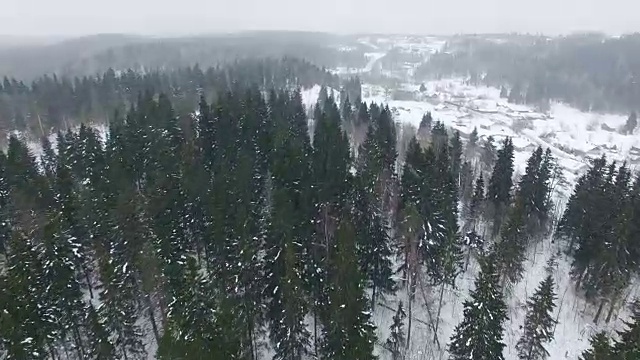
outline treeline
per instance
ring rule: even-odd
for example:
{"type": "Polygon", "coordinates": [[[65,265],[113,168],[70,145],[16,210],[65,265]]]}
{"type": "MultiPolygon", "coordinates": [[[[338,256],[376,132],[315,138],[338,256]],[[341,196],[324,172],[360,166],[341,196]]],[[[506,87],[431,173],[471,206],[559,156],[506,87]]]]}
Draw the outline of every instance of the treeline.
{"type": "MultiPolygon", "coordinates": [[[[137,94],[135,105],[111,119],[106,135],[84,125],[58,133],[56,140],[42,139],[42,155],[34,156],[24,140],[12,135],[6,152],[0,153],[0,313],[0,350],[10,359],[142,359],[152,354],[161,359],[261,359],[268,340],[275,359],[375,359],[381,350],[398,360],[411,348],[413,313],[419,294],[434,293],[433,340],[425,339],[438,352],[446,348],[454,359],[503,359],[506,299],[512,286],[522,279],[527,252],[550,234],[553,224],[551,193],[558,172],[550,150],[534,149],[522,177],[514,180],[514,145],[507,137],[497,150],[491,137],[481,140],[475,130],[464,145],[460,136],[426,114],[416,136],[402,145],[389,107],[345,100],[338,105],[332,95],[323,90],[309,120],[299,92],[239,85],[217,95],[211,104],[201,96],[197,113],[175,110],[169,95],[137,94]],[[444,290],[454,288],[457,278],[473,260],[481,265],[475,288],[464,305],[463,318],[446,346],[438,338],[444,290]],[[389,328],[389,339],[378,339],[371,317],[377,306],[400,289],[407,290],[406,303],[399,302],[389,328]],[[355,144],[349,132],[366,127],[365,138],[355,144]]],[[[598,298],[622,305],[621,291],[624,284],[614,271],[598,272],[625,250],[627,271],[634,271],[632,243],[637,189],[626,166],[607,165],[603,159],[579,183],[559,228],[571,242],[581,287],[591,287],[598,298]]],[[[556,291],[551,258],[546,277],[528,301],[523,334],[516,347],[520,360],[548,359],[547,343],[553,339],[556,291]]]]}
{"type": "Polygon", "coordinates": [[[67,39],[56,43],[40,46],[23,46],[17,45],[0,48],[0,76],[9,75],[30,81],[45,73],[68,77],[91,75],[106,72],[109,68],[122,69],[132,69],[136,71],[163,70],[175,70],[199,64],[204,68],[220,66],[224,64],[232,63],[238,59],[291,57],[304,59],[320,67],[335,68],[342,66],[352,68],[363,68],[367,62],[364,52],[371,51],[368,47],[356,41],[356,37],[350,36],[310,32],[276,31],[246,31],[237,33],[164,38],[122,34],[99,34],[67,39]]]}
{"type": "Polygon", "coordinates": [[[0,154],[3,252],[7,255],[0,280],[0,346],[9,359],[129,359],[146,358],[150,343],[158,342],[158,358],[219,359],[256,359],[264,345],[258,341],[267,329],[277,359],[299,359],[308,352],[325,359],[372,359],[376,339],[369,312],[378,298],[395,290],[390,259],[392,246],[381,198],[395,174],[395,128],[388,108],[365,104],[371,136],[358,157],[356,174],[349,171],[355,163],[335,100],[327,96],[315,110],[312,146],[307,127],[307,116],[298,92],[271,91],[266,97],[255,87],[223,94],[211,106],[201,99],[198,116],[179,122],[167,95],[144,95],[125,117],[111,120],[104,144],[101,135],[87,126],[57,136],[55,148],[44,138],[42,156],[36,159],[23,141],[12,135],[7,152],[0,154]],[[306,322],[312,316],[312,336],[306,322]]]}
{"type": "Polygon", "coordinates": [[[147,92],[166,94],[181,114],[187,113],[196,109],[201,94],[211,100],[234,88],[244,88],[255,85],[262,89],[308,87],[319,83],[339,89],[339,78],[306,61],[294,58],[254,59],[237,60],[219,67],[202,69],[198,65],[170,71],[139,72],[131,70],[117,72],[110,68],[102,75],[70,78],[45,75],[28,84],[12,78],[5,77],[0,85],[0,129],[7,132],[15,129],[40,135],[77,125],[83,122],[104,123],[111,119],[114,109],[119,109],[120,114],[125,114],[129,107],[137,103],[139,94],[147,92]]]}
{"type": "Polygon", "coordinates": [[[605,304],[609,307],[606,319],[607,323],[625,298],[624,293],[634,276],[640,269],[638,249],[640,245],[640,178],[634,176],[627,164],[607,163],[605,158],[596,159],[587,173],[580,178],[570,199],[557,233],[568,240],[568,250],[573,257],[572,274],[576,281],[576,287],[583,290],[589,300],[600,303],[594,321],[598,321],[605,304]]]}
{"type": "Polygon", "coordinates": [[[514,103],[522,103],[540,107],[544,110],[548,108],[549,100],[556,100],[568,103],[582,110],[625,112],[637,111],[640,98],[640,85],[634,80],[640,73],[640,63],[636,60],[640,55],[640,35],[634,34],[613,38],[598,34],[587,34],[554,38],[525,36],[505,39],[466,37],[454,39],[447,45],[447,51],[435,55],[417,71],[417,76],[423,77],[456,75],[468,77],[470,83],[480,83],[500,88],[504,86],[503,97],[514,103]]]}

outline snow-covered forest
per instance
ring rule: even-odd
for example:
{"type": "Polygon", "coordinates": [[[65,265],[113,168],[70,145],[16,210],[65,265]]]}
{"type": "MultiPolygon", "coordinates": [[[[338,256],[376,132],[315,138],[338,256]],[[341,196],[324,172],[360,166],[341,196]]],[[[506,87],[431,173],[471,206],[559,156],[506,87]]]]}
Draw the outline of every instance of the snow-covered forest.
{"type": "MultiPolygon", "coordinates": [[[[129,359],[436,360],[640,359],[640,303],[635,300],[640,263],[640,178],[633,167],[637,133],[636,116],[604,115],[599,124],[577,124],[578,141],[562,103],[534,109],[520,104],[511,107],[500,89],[477,86],[469,78],[418,82],[412,73],[444,44],[435,40],[360,39],[359,44],[373,50],[359,69],[336,67],[330,71],[298,58],[239,60],[211,68],[192,66],[153,71],[107,70],[102,75],[70,78],[44,75],[30,84],[6,77],[0,88],[0,126],[8,135],[0,159],[0,359],[129,359]],[[399,69],[398,60],[407,46],[424,59],[399,69]],[[576,151],[582,143],[593,148],[576,151]]],[[[570,121],[587,121],[582,111],[570,121]]]]}

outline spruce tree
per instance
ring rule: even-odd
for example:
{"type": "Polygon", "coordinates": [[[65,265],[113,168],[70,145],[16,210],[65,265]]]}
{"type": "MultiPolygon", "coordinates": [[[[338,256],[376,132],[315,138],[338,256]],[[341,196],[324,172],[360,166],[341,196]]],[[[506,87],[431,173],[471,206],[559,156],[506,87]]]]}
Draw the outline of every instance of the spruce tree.
{"type": "Polygon", "coordinates": [[[488,184],[486,197],[488,202],[492,206],[493,224],[493,231],[496,235],[500,230],[505,211],[511,199],[511,192],[513,184],[512,179],[514,169],[513,158],[513,144],[511,138],[506,138],[503,144],[503,148],[499,150],[495,166],[488,184]]]}
{"type": "Polygon", "coordinates": [[[337,360],[368,359],[372,360],[378,358],[372,354],[376,338],[374,328],[370,321],[370,315],[363,287],[363,278],[359,271],[355,257],[355,234],[353,226],[345,218],[338,226],[333,252],[328,295],[327,309],[324,315],[323,340],[321,352],[324,358],[337,360]]]}
{"type": "Polygon", "coordinates": [[[7,263],[6,278],[3,289],[4,297],[11,300],[2,304],[3,310],[0,327],[3,346],[9,358],[20,359],[45,359],[56,354],[54,343],[57,325],[54,318],[47,316],[48,309],[45,293],[45,284],[42,280],[42,272],[43,266],[37,250],[32,241],[20,231],[14,231],[10,240],[7,263]]]}
{"type": "Polygon", "coordinates": [[[86,358],[94,360],[110,360],[116,358],[113,345],[110,341],[109,334],[106,329],[97,312],[93,306],[89,306],[89,309],[86,320],[87,326],[87,337],[88,341],[85,354],[86,354],[86,358]]]}
{"type": "Polygon", "coordinates": [[[553,316],[555,305],[556,296],[555,295],[553,278],[549,275],[546,279],[541,282],[539,286],[527,303],[527,312],[524,325],[524,333],[516,345],[519,359],[526,360],[543,360],[548,358],[549,354],[544,345],[553,339],[553,332],[556,322],[553,316]]]}
{"type": "Polygon", "coordinates": [[[632,304],[632,316],[630,321],[625,321],[626,330],[618,332],[619,337],[619,341],[616,342],[613,347],[613,351],[618,358],[626,360],[629,359],[635,359],[640,358],[640,303],[637,301],[632,304]]]}
{"type": "Polygon", "coordinates": [[[605,332],[599,332],[592,337],[590,341],[591,344],[591,348],[583,352],[580,360],[610,360],[613,358],[613,354],[611,345],[609,337],[607,336],[605,332]]]}
{"type": "Polygon", "coordinates": [[[477,225],[478,218],[482,213],[484,203],[485,199],[485,188],[484,179],[481,173],[475,182],[475,186],[472,198],[470,202],[468,214],[468,219],[472,224],[472,229],[476,230],[475,229],[476,223],[477,225]]]}
{"type": "Polygon", "coordinates": [[[404,330],[404,321],[406,317],[406,314],[403,308],[402,302],[400,300],[398,307],[394,316],[392,325],[390,327],[390,334],[386,342],[386,348],[390,351],[392,360],[402,360],[404,357],[404,348],[406,341],[406,336],[404,330]]]}
{"type": "Polygon", "coordinates": [[[480,159],[483,171],[491,171],[495,164],[497,155],[493,136],[488,136],[484,141],[481,146],[480,153],[480,159]]]}
{"type": "Polygon", "coordinates": [[[357,230],[357,244],[358,262],[360,266],[360,270],[367,280],[367,284],[372,290],[372,309],[381,294],[387,294],[395,292],[395,284],[391,277],[393,272],[391,260],[392,250],[388,227],[379,207],[374,203],[375,199],[367,195],[363,185],[364,181],[361,176],[356,176],[353,180],[353,186],[349,203],[353,210],[354,225],[357,230]]]}
{"type": "Polygon", "coordinates": [[[462,164],[462,159],[463,147],[459,131],[455,131],[450,141],[450,148],[449,155],[451,160],[450,163],[450,168],[454,182],[459,189],[461,186],[461,180],[460,175],[462,164]]]}
{"type": "Polygon", "coordinates": [[[507,318],[506,305],[502,297],[502,291],[499,284],[499,275],[494,264],[495,260],[492,255],[483,260],[481,271],[475,282],[475,288],[471,293],[471,299],[464,302],[464,317],[462,321],[455,329],[449,345],[449,349],[452,359],[461,360],[499,360],[504,359],[503,352],[505,345],[503,341],[503,324],[507,318]]]}
{"type": "Polygon", "coordinates": [[[520,281],[524,272],[524,264],[529,237],[526,232],[526,222],[524,208],[522,203],[518,200],[509,210],[506,221],[500,233],[500,239],[497,245],[496,253],[502,277],[503,285],[512,285],[520,281]]]}

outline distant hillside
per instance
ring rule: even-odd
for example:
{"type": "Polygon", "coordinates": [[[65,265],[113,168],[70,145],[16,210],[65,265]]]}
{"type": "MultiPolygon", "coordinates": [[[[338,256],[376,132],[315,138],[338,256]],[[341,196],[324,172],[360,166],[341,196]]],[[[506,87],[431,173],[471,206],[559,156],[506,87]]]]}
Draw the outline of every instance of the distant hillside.
{"type": "Polygon", "coordinates": [[[340,65],[358,67],[366,63],[363,46],[348,37],[319,33],[293,32],[244,32],[240,33],[173,38],[145,37],[121,34],[110,34],[94,35],[71,39],[44,46],[31,46],[13,47],[9,49],[0,47],[0,76],[7,76],[29,81],[45,73],[56,73],[60,75],[91,75],[103,72],[109,68],[146,70],[153,69],[171,69],[198,64],[206,67],[246,57],[275,57],[292,56],[308,60],[319,66],[335,67],[340,65]],[[341,45],[354,45],[351,51],[341,51],[341,45]]]}

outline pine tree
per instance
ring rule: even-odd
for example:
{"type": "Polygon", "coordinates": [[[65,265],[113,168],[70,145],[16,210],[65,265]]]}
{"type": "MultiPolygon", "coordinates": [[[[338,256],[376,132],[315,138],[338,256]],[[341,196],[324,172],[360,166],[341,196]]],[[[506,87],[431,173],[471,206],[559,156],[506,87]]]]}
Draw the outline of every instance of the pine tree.
{"type": "Polygon", "coordinates": [[[468,221],[472,222],[472,227],[474,230],[479,216],[481,214],[485,199],[485,192],[484,179],[481,173],[480,176],[476,179],[475,186],[472,198],[469,206],[468,217],[468,221]]]}
{"type": "Polygon", "coordinates": [[[60,214],[55,213],[50,215],[48,220],[43,229],[43,242],[41,260],[43,265],[42,280],[46,285],[46,292],[42,295],[46,298],[49,315],[57,320],[58,327],[57,332],[58,341],[64,344],[68,342],[73,343],[80,358],[85,356],[85,346],[82,337],[85,330],[86,307],[82,298],[81,285],[77,277],[81,273],[76,267],[79,262],[80,245],[70,232],[62,227],[60,214]]]}
{"type": "Polygon", "coordinates": [[[0,151],[0,256],[6,256],[6,246],[10,239],[11,234],[10,211],[10,191],[7,177],[8,175],[6,165],[7,159],[5,153],[0,151]]]}
{"type": "Polygon", "coordinates": [[[494,141],[493,136],[488,136],[482,144],[480,151],[480,160],[483,167],[483,171],[491,171],[495,165],[497,155],[495,146],[493,143],[494,141]]]}
{"type": "Polygon", "coordinates": [[[519,359],[526,360],[543,360],[549,357],[549,352],[545,349],[544,344],[553,340],[553,332],[556,322],[553,316],[553,311],[555,307],[554,281],[550,274],[539,286],[527,303],[527,313],[524,325],[524,334],[518,342],[516,346],[519,359]]]}
{"type": "Polygon", "coordinates": [[[267,314],[270,322],[270,333],[272,342],[274,346],[276,359],[292,360],[299,359],[307,352],[310,335],[304,323],[304,317],[308,310],[308,301],[303,290],[303,269],[300,259],[302,252],[300,239],[295,235],[301,224],[291,223],[296,217],[291,199],[288,198],[287,189],[276,187],[272,195],[273,207],[266,266],[267,294],[269,294],[270,301],[267,314]]]}
{"type": "Polygon", "coordinates": [[[393,273],[391,259],[392,252],[388,226],[378,206],[372,202],[372,197],[367,195],[363,184],[364,180],[359,175],[353,179],[353,186],[351,198],[349,202],[353,210],[354,225],[357,230],[358,251],[358,258],[361,272],[367,280],[367,284],[372,290],[372,309],[381,294],[387,294],[395,292],[395,284],[391,277],[393,273]]]}
{"type": "Polygon", "coordinates": [[[9,358],[22,359],[47,359],[55,350],[53,342],[56,331],[55,319],[47,315],[47,298],[44,294],[45,286],[41,276],[43,267],[37,250],[30,239],[21,232],[13,231],[9,246],[6,275],[3,291],[6,298],[12,300],[2,304],[3,312],[0,318],[0,338],[9,358]]]}
{"type": "Polygon", "coordinates": [[[624,132],[628,134],[629,134],[633,133],[636,128],[638,124],[637,115],[635,111],[632,111],[629,116],[625,124],[624,128],[624,132]]]}
{"type": "Polygon", "coordinates": [[[525,259],[529,238],[526,231],[526,223],[524,207],[521,201],[517,201],[509,210],[505,224],[500,233],[500,241],[498,242],[496,251],[502,276],[502,280],[504,285],[508,284],[512,285],[520,281],[524,272],[523,264],[525,259]]]}
{"type": "Polygon", "coordinates": [[[402,360],[404,357],[404,346],[406,342],[406,336],[404,330],[404,321],[406,317],[406,314],[403,308],[402,302],[400,301],[396,312],[393,318],[393,322],[390,328],[390,333],[389,337],[386,342],[386,348],[390,351],[392,360],[402,360]]]}
{"type": "Polygon", "coordinates": [[[463,151],[462,142],[460,138],[460,131],[455,131],[452,138],[451,137],[449,155],[451,159],[451,163],[450,167],[452,175],[454,182],[459,189],[461,186],[461,180],[460,175],[462,163],[462,155],[463,151]]]}
{"type": "Polygon", "coordinates": [[[455,329],[449,345],[449,349],[452,359],[461,360],[499,360],[504,359],[503,352],[505,345],[503,341],[503,323],[507,318],[506,305],[502,297],[502,291],[499,285],[499,275],[494,264],[495,260],[490,256],[483,261],[482,269],[475,282],[475,288],[471,293],[471,299],[464,302],[464,319],[455,329]]]}
{"type": "Polygon", "coordinates": [[[513,144],[511,138],[506,138],[503,144],[503,148],[499,150],[497,160],[487,187],[487,202],[492,205],[493,219],[493,232],[497,234],[501,227],[502,220],[505,211],[511,199],[511,192],[513,184],[512,179],[514,169],[513,158],[513,144]]]}
{"type": "Polygon", "coordinates": [[[587,350],[582,353],[581,360],[612,360],[613,356],[612,350],[609,337],[603,332],[599,332],[591,338],[591,348],[587,350]]]}
{"type": "Polygon", "coordinates": [[[619,337],[619,341],[614,344],[613,351],[617,357],[624,360],[640,358],[640,303],[637,301],[632,304],[632,316],[631,321],[625,321],[626,330],[618,333],[619,337]]]}
{"type": "Polygon", "coordinates": [[[324,358],[340,360],[360,359],[365,360],[378,358],[372,354],[376,338],[374,328],[370,321],[370,315],[362,284],[363,280],[354,257],[355,253],[355,233],[352,225],[346,220],[342,220],[337,229],[335,245],[332,258],[331,279],[328,291],[328,298],[327,309],[324,320],[322,353],[324,358]]]}
{"type": "Polygon", "coordinates": [[[115,359],[116,357],[113,344],[110,342],[109,335],[104,325],[101,321],[97,312],[93,306],[90,306],[86,321],[87,325],[87,336],[88,342],[86,350],[86,358],[94,360],[108,360],[115,359]]]}
{"type": "Polygon", "coordinates": [[[431,112],[428,112],[423,115],[419,127],[419,131],[426,131],[428,134],[431,130],[432,122],[433,122],[433,118],[431,112]]]}

